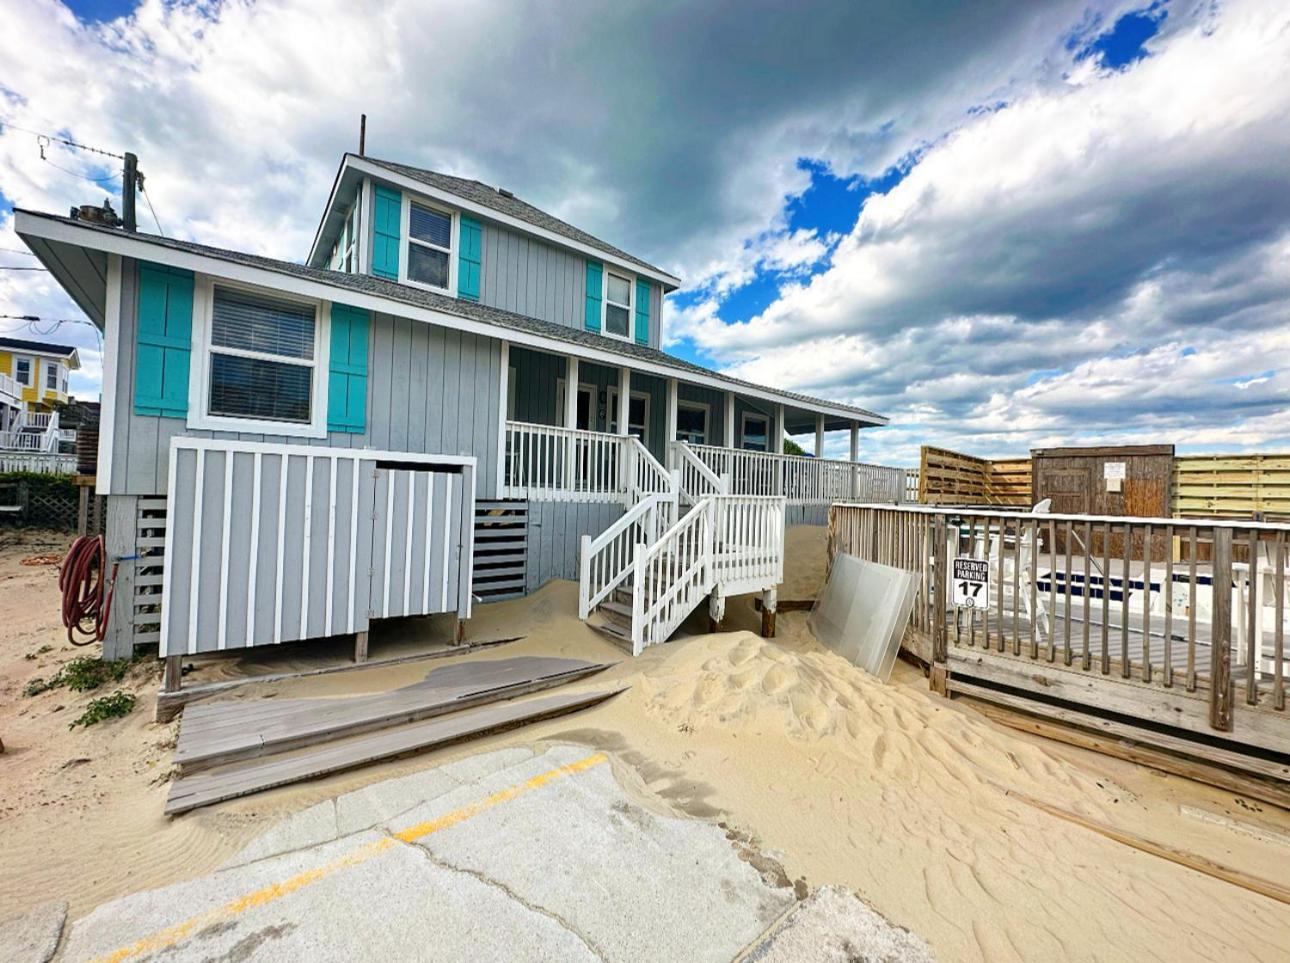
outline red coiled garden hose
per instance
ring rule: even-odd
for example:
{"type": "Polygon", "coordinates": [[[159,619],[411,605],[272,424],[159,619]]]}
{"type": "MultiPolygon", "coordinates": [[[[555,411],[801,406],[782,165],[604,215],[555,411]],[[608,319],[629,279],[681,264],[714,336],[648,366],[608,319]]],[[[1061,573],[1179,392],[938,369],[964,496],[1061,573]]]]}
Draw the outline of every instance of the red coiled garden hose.
{"type": "Polygon", "coordinates": [[[107,557],[104,539],[100,536],[80,536],[74,541],[60,567],[59,586],[62,593],[62,622],[67,629],[69,642],[78,647],[104,640],[112,602],[118,565],[113,564],[110,582],[105,584],[107,557]]]}

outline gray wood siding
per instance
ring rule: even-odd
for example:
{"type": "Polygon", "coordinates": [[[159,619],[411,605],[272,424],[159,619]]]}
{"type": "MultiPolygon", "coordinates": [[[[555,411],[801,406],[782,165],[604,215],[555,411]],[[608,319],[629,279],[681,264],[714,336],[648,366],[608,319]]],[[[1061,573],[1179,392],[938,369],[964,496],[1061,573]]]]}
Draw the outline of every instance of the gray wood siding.
{"type": "MultiPolygon", "coordinates": [[[[432,454],[469,454],[478,457],[477,496],[495,496],[500,382],[500,344],[499,340],[381,314],[373,315],[369,338],[367,429],[364,433],[330,433],[326,439],[189,429],[184,419],[135,414],[134,399],[138,285],[136,262],[123,259],[120,334],[114,372],[105,372],[105,383],[115,383],[117,392],[113,424],[112,476],[114,494],[161,495],[166,492],[170,440],[175,435],[285,444],[384,449],[432,454]]],[[[198,352],[193,352],[192,363],[198,363],[198,352]]]]}
{"type": "Polygon", "coordinates": [[[527,554],[526,590],[531,593],[551,579],[578,580],[581,535],[597,536],[623,515],[624,508],[617,504],[530,502],[527,554]]]}
{"type": "MultiPolygon", "coordinates": [[[[583,328],[585,324],[586,258],[492,223],[485,221],[483,227],[480,302],[486,305],[574,328],[583,328]]],[[[660,346],[662,289],[660,284],[651,281],[649,344],[656,348],[660,346]]]]}
{"type": "Polygon", "coordinates": [[[689,401],[708,405],[709,409],[707,431],[707,445],[725,445],[724,430],[725,393],[718,390],[681,383],[678,387],[678,401],[689,401]]]}

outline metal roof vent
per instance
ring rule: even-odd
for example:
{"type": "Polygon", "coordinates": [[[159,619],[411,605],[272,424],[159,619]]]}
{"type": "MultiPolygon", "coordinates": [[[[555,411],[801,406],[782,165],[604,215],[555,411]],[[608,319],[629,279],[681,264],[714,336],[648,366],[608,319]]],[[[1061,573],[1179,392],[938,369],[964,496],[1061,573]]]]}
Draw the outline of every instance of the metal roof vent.
{"type": "Polygon", "coordinates": [[[500,186],[495,188],[496,193],[503,197],[510,198],[514,198],[513,192],[500,186]]]}

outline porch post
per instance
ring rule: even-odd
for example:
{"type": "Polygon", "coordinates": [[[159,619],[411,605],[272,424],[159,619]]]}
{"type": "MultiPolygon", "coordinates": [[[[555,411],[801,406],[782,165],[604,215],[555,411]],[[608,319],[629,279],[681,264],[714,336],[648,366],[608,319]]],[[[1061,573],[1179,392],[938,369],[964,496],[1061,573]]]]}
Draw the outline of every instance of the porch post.
{"type": "Polygon", "coordinates": [[[723,408],[724,420],[723,446],[730,449],[738,448],[735,433],[735,396],[733,392],[727,391],[724,397],[724,404],[723,408]]]}
{"type": "Polygon", "coordinates": [[[618,394],[618,435],[628,435],[629,424],[631,373],[629,368],[623,366],[620,371],[618,394]]]}
{"type": "Polygon", "coordinates": [[[676,378],[668,378],[667,383],[666,408],[666,429],[665,446],[667,450],[669,460],[671,445],[676,441],[677,433],[678,407],[678,382],[676,378]]]}
{"type": "Polygon", "coordinates": [[[563,414],[563,426],[572,429],[577,429],[577,411],[579,382],[579,360],[576,356],[570,355],[566,357],[566,383],[565,410],[563,414]]]}
{"type": "MultiPolygon", "coordinates": [[[[569,429],[577,429],[577,412],[580,382],[579,367],[579,359],[573,355],[566,356],[565,407],[563,414],[564,426],[569,429]]],[[[570,436],[566,447],[565,458],[565,470],[566,488],[576,488],[577,442],[570,436]]]]}
{"type": "Polygon", "coordinates": [[[784,444],[784,432],[785,428],[784,417],[784,406],[781,404],[775,406],[774,446],[773,451],[777,454],[783,454],[784,444]]]}
{"type": "Polygon", "coordinates": [[[497,458],[496,465],[496,484],[495,497],[502,498],[506,497],[507,469],[507,428],[509,365],[509,342],[503,339],[500,344],[500,359],[497,458]]]}
{"type": "Polygon", "coordinates": [[[854,500],[859,497],[858,470],[854,465],[858,462],[859,450],[859,423],[853,422],[850,427],[850,461],[852,466],[850,470],[850,497],[854,500]]]}
{"type": "Polygon", "coordinates": [[[814,452],[817,459],[824,457],[824,446],[825,420],[823,414],[817,414],[816,418],[815,441],[815,445],[814,452]]]}

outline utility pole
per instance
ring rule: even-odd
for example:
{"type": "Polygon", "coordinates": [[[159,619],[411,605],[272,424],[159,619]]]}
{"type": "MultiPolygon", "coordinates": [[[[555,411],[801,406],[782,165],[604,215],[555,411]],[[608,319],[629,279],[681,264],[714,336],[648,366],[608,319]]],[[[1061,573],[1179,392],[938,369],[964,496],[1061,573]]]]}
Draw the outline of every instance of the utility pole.
{"type": "Polygon", "coordinates": [[[366,115],[365,113],[360,116],[360,125],[359,148],[358,153],[360,157],[365,156],[366,115]]]}
{"type": "Polygon", "coordinates": [[[124,158],[122,193],[122,220],[124,229],[128,232],[135,232],[137,228],[136,207],[136,193],[138,177],[137,164],[137,157],[134,153],[126,152],[124,158]]]}

